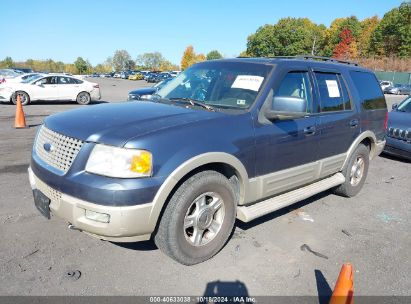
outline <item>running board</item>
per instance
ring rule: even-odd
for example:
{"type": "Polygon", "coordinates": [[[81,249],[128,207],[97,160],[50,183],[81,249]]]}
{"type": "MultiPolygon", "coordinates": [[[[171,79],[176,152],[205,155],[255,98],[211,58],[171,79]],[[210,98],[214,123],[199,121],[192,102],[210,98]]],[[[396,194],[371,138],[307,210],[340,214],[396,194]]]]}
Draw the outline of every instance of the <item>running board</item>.
{"type": "Polygon", "coordinates": [[[337,174],[314,183],[303,187],[268,199],[249,206],[241,206],[237,207],[237,218],[244,222],[248,222],[257,218],[275,211],[310,197],[316,194],[341,184],[345,182],[345,178],[342,173],[337,173],[337,174]]]}

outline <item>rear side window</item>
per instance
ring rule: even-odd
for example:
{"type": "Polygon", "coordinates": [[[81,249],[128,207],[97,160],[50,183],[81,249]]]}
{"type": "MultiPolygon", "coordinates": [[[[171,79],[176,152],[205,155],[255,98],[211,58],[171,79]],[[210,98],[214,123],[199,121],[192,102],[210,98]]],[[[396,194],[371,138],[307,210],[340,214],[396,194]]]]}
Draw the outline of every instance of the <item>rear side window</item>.
{"type": "Polygon", "coordinates": [[[356,88],[359,94],[361,100],[362,108],[366,110],[382,109],[386,109],[386,103],[383,94],[376,78],[374,74],[366,72],[352,71],[351,70],[350,74],[356,88]]]}
{"type": "Polygon", "coordinates": [[[321,112],[329,112],[349,110],[351,109],[351,104],[347,89],[341,75],[333,73],[315,72],[315,75],[320,95],[321,103],[321,112]]]}

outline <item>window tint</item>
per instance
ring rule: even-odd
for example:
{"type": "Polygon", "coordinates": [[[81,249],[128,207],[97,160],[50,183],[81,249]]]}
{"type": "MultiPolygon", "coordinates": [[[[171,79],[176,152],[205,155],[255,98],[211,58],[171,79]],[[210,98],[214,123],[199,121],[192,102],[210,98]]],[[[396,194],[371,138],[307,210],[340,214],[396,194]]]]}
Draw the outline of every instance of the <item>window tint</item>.
{"type": "Polygon", "coordinates": [[[351,109],[351,107],[348,93],[340,75],[333,73],[314,72],[317,82],[320,95],[321,105],[321,112],[342,111],[351,109]]]}
{"type": "Polygon", "coordinates": [[[279,96],[284,97],[297,97],[304,99],[306,102],[306,106],[307,112],[311,112],[312,98],[311,87],[308,72],[302,72],[290,72],[285,76],[276,92],[274,96],[277,97],[279,96]]]}
{"type": "Polygon", "coordinates": [[[44,85],[52,84],[56,84],[57,82],[57,81],[56,77],[46,77],[38,81],[39,82],[44,85]]]}
{"type": "Polygon", "coordinates": [[[371,73],[355,71],[351,71],[350,74],[356,88],[359,94],[361,101],[362,107],[367,110],[378,109],[385,109],[386,105],[384,97],[375,75],[371,73]]]}
{"type": "Polygon", "coordinates": [[[73,84],[75,83],[72,78],[68,77],[58,77],[58,83],[61,84],[73,84]]]}
{"type": "Polygon", "coordinates": [[[72,78],[70,79],[74,82],[73,83],[79,84],[83,83],[83,81],[79,79],[72,78]]]}

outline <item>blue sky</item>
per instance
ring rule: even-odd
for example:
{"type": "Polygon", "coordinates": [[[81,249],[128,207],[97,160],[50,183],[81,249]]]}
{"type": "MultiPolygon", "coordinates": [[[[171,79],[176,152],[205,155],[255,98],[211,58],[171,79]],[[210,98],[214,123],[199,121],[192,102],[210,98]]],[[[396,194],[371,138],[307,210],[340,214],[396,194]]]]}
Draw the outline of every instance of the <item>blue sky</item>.
{"type": "Polygon", "coordinates": [[[141,53],[159,51],[168,59],[174,63],[179,64],[186,45],[193,45],[196,52],[206,53],[215,48],[227,57],[234,57],[246,48],[247,36],[253,33],[262,25],[276,23],[281,17],[307,17],[316,23],[321,23],[327,26],[336,18],[354,15],[361,19],[375,15],[381,17],[389,10],[400,5],[401,0],[341,0],[337,1],[301,0],[272,1],[266,0],[236,0],[193,0],[189,1],[175,0],[142,1],[122,0],[72,0],[68,1],[38,0],[34,1],[20,0],[0,0],[0,11],[2,27],[0,31],[0,60],[9,55],[16,61],[31,59],[45,59],[50,58],[68,63],[73,61],[79,56],[88,59],[94,65],[103,61],[117,49],[126,49],[134,59],[141,53]]]}

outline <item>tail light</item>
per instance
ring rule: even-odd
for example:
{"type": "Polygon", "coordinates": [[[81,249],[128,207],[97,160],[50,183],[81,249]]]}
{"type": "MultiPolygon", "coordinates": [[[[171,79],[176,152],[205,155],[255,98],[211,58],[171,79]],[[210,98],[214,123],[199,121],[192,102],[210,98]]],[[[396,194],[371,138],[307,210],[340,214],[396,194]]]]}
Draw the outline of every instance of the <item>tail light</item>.
{"type": "Polygon", "coordinates": [[[384,123],[384,130],[387,131],[388,125],[388,112],[386,112],[384,123]]]}

